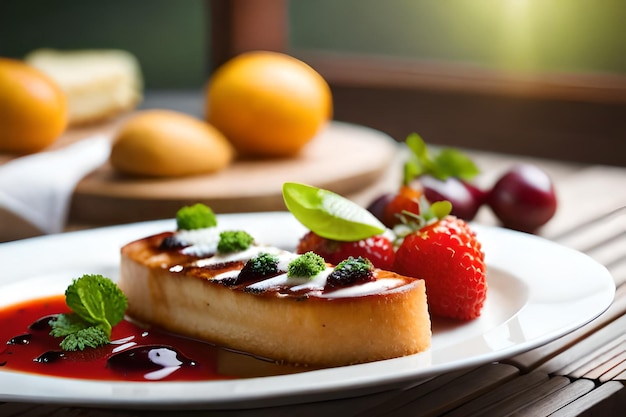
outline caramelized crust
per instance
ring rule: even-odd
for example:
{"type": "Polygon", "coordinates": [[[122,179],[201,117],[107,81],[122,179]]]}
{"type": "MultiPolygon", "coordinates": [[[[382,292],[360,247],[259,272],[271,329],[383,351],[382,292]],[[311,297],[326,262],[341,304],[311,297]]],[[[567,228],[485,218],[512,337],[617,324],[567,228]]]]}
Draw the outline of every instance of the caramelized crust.
{"type": "Polygon", "coordinates": [[[366,292],[360,295],[325,292],[322,288],[296,289],[292,286],[280,284],[259,287],[249,284],[230,285],[230,280],[217,278],[230,275],[236,277],[245,261],[239,261],[209,266],[203,264],[201,258],[182,254],[180,250],[160,250],[160,243],[170,234],[164,233],[130,243],[122,248],[120,287],[129,299],[128,314],[137,320],[164,328],[173,332],[208,341],[223,346],[281,362],[314,366],[336,366],[380,360],[413,354],[429,349],[431,336],[430,324],[423,281],[380,270],[375,271],[376,280],[388,280],[394,284],[375,292],[366,292]]]}

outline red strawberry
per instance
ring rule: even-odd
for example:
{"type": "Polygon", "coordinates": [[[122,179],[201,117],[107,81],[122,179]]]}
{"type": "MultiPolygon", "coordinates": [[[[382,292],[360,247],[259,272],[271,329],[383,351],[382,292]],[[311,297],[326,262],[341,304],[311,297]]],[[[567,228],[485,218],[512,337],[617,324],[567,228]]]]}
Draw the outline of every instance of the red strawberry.
{"type": "Polygon", "coordinates": [[[321,237],[313,232],[308,232],[300,241],[297,248],[297,253],[305,253],[311,251],[323,257],[327,262],[335,265],[351,256],[355,258],[361,257],[369,259],[375,267],[388,270],[393,266],[395,254],[392,243],[387,237],[380,235],[357,241],[351,242],[332,240],[321,237]]]}
{"type": "Polygon", "coordinates": [[[429,308],[432,315],[465,320],[477,318],[480,314],[486,298],[487,290],[484,257],[481,246],[474,233],[466,222],[453,216],[448,215],[442,219],[410,233],[404,239],[397,251],[393,270],[401,274],[425,279],[429,308]]]}

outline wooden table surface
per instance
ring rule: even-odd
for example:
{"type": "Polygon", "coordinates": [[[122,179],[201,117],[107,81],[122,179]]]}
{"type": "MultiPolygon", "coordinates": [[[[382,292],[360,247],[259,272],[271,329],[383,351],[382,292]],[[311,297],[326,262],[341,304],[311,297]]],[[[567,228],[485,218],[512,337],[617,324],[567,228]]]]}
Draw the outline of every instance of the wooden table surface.
{"type": "MultiPolygon", "coordinates": [[[[315,416],[324,414],[347,416],[433,416],[522,415],[527,416],[622,415],[626,409],[626,242],[626,168],[605,166],[590,166],[480,152],[471,152],[485,173],[479,177],[479,184],[486,186],[513,163],[529,161],[542,167],[552,175],[558,192],[559,208],[555,217],[538,233],[546,238],[585,253],[607,267],[614,278],[617,290],[614,302],[601,316],[579,329],[546,345],[499,362],[444,374],[425,380],[416,380],[406,386],[356,398],[267,408],[235,410],[213,410],[186,412],[162,410],[129,410],[74,407],[70,405],[0,402],[0,416],[181,416],[315,416]]],[[[488,209],[482,208],[476,222],[492,225],[497,223],[488,209]]]]}

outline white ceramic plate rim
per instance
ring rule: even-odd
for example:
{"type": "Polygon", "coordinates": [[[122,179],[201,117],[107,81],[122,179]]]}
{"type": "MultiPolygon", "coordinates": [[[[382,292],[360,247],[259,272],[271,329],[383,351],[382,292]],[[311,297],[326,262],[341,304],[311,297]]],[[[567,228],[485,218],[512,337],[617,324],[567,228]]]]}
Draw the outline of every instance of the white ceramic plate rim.
{"type": "MultiPolygon", "coordinates": [[[[488,269],[489,295],[482,317],[466,324],[434,321],[432,348],[426,353],[378,362],[286,375],[224,381],[190,382],[105,382],[50,377],[0,370],[0,400],[92,405],[145,407],[236,408],[273,405],[345,397],[383,390],[407,382],[503,359],[545,344],[580,327],[600,315],[612,302],[615,291],[614,281],[606,269],[588,256],[536,236],[474,224],[474,228],[484,247],[488,269]]],[[[174,228],[174,220],[163,220],[46,236],[3,244],[0,250],[0,306],[43,295],[62,292],[71,279],[86,273],[103,273],[117,280],[120,247],[126,243],[145,236],[174,228]]],[[[260,241],[291,249],[305,230],[288,212],[219,215],[219,227],[226,229],[247,229],[260,241]]]]}

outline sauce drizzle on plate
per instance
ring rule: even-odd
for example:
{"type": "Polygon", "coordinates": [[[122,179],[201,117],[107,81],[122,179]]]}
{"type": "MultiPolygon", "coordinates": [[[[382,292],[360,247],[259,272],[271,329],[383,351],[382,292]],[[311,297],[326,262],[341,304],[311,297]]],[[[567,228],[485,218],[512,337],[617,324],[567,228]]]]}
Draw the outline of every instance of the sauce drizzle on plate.
{"type": "Polygon", "coordinates": [[[113,328],[110,344],[95,349],[86,347],[83,351],[66,352],[60,349],[59,344],[62,339],[49,336],[50,328],[48,323],[55,315],[69,312],[63,294],[26,301],[0,309],[0,344],[0,369],[32,373],[50,376],[95,380],[124,381],[205,381],[300,372],[306,369],[282,365],[238,352],[234,352],[205,342],[176,335],[157,329],[142,326],[126,319],[113,328]]]}

